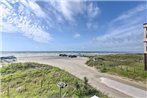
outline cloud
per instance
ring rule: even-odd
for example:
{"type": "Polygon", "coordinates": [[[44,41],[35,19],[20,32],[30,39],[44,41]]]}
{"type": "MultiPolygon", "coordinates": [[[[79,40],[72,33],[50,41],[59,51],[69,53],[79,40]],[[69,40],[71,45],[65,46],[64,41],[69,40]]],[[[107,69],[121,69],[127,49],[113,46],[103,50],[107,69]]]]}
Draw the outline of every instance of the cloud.
{"type": "Polygon", "coordinates": [[[62,15],[66,20],[71,21],[75,21],[74,16],[75,16],[82,13],[83,11],[83,2],[79,0],[74,1],[70,0],[61,0],[63,1],[55,0],[51,0],[53,1],[49,0],[48,4],[49,3],[55,10],[56,8],[56,11],[60,13],[61,15],[62,13],[62,15]]]}
{"type": "Polygon", "coordinates": [[[89,30],[92,26],[92,23],[90,22],[89,21],[86,25],[89,30]]]}
{"type": "Polygon", "coordinates": [[[117,17],[113,20],[107,25],[106,26],[106,30],[103,35],[99,36],[96,37],[95,40],[98,45],[101,45],[101,47],[110,48],[121,50],[123,49],[130,50],[135,50],[139,49],[141,52],[143,49],[143,24],[146,18],[143,16],[146,10],[146,9],[145,5],[140,5],[124,13],[117,17]]]}
{"type": "Polygon", "coordinates": [[[45,28],[44,30],[44,26],[42,23],[41,25],[42,19],[46,19],[45,17],[46,15],[37,3],[31,0],[29,1],[25,0],[21,0],[20,2],[17,0],[13,0],[13,2],[10,0],[7,1],[1,1],[0,6],[0,11],[2,12],[2,16],[0,16],[2,25],[1,23],[0,27],[2,28],[0,32],[13,33],[21,33],[25,36],[39,42],[47,42],[51,40],[52,38],[50,34],[45,28]]]}
{"type": "Polygon", "coordinates": [[[98,6],[94,6],[93,2],[92,4],[91,2],[87,7],[87,13],[89,18],[93,18],[97,16],[100,12],[100,8],[98,6]]]}
{"type": "Polygon", "coordinates": [[[87,11],[88,21],[86,24],[87,28],[90,29],[94,29],[98,27],[96,26],[98,25],[94,24],[93,19],[97,18],[97,17],[100,13],[101,11],[99,7],[94,5],[94,3],[89,3],[86,8],[87,11]]]}
{"type": "Polygon", "coordinates": [[[77,32],[74,36],[74,38],[79,38],[81,35],[78,33],[77,32]]]}
{"type": "Polygon", "coordinates": [[[36,2],[32,1],[28,1],[29,6],[34,13],[35,11],[35,14],[39,17],[45,17],[46,15],[42,10],[38,4],[36,2]]]}
{"type": "Polygon", "coordinates": [[[0,23],[0,32],[6,32],[7,34],[7,32],[11,33],[15,33],[19,31],[20,30],[11,24],[2,22],[3,21],[0,21],[1,25],[0,23]]]}
{"type": "Polygon", "coordinates": [[[135,13],[139,13],[145,10],[146,9],[145,5],[140,5],[136,7],[135,8],[128,11],[124,13],[112,21],[111,23],[115,23],[115,22],[123,20],[134,16],[135,15],[137,14],[135,13]]]}
{"type": "Polygon", "coordinates": [[[97,29],[98,28],[98,24],[96,24],[93,22],[87,22],[86,25],[88,29],[97,29]]]}
{"type": "MultiPolygon", "coordinates": [[[[79,0],[61,0],[63,1],[55,0],[4,0],[0,1],[0,11],[1,13],[0,17],[1,21],[0,28],[2,28],[0,32],[13,33],[20,33],[25,36],[36,41],[41,42],[48,42],[52,39],[53,39],[51,35],[53,33],[50,31],[54,31],[56,28],[56,32],[61,31],[63,30],[65,25],[78,24],[77,18],[78,19],[80,15],[80,18],[85,18],[85,16],[85,15],[89,16],[87,17],[86,18],[93,19],[99,14],[100,10],[93,2],[87,3],[85,1],[79,0]]],[[[86,24],[90,27],[94,28],[93,24],[91,22],[92,26],[86,24]]]]}
{"type": "Polygon", "coordinates": [[[87,1],[91,3],[86,3],[85,1],[79,0],[60,0],[62,1],[58,0],[50,0],[46,2],[49,3],[50,7],[51,5],[54,11],[54,12],[58,12],[56,13],[56,17],[58,17],[60,21],[61,17],[62,17],[66,20],[70,22],[74,22],[77,20],[75,19],[77,15],[83,15],[84,18],[86,14],[87,15],[89,19],[90,20],[91,20],[97,16],[98,16],[100,12],[100,8],[98,6],[94,5],[94,3],[89,1],[87,1]],[[60,18],[57,16],[61,16],[60,18]]]}

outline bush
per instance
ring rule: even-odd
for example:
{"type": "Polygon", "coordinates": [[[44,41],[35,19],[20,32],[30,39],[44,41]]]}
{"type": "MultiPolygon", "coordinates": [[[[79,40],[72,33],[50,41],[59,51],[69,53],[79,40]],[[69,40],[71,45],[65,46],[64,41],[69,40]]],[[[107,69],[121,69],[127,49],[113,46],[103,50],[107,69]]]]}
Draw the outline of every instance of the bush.
{"type": "Polygon", "coordinates": [[[117,54],[115,55],[101,55],[92,57],[88,60],[86,64],[93,67],[94,66],[97,70],[98,68],[98,71],[111,73],[112,74],[118,75],[130,78],[136,80],[144,81],[145,82],[147,78],[147,72],[145,71],[144,70],[144,65],[142,61],[143,61],[143,54],[117,54]],[[95,58],[96,61],[95,61],[91,58],[95,58]],[[101,60],[99,60],[99,58],[104,58],[101,60]]]}
{"type": "Polygon", "coordinates": [[[21,86],[17,88],[16,89],[17,93],[21,93],[25,91],[26,91],[26,90],[25,86],[21,86]]]}

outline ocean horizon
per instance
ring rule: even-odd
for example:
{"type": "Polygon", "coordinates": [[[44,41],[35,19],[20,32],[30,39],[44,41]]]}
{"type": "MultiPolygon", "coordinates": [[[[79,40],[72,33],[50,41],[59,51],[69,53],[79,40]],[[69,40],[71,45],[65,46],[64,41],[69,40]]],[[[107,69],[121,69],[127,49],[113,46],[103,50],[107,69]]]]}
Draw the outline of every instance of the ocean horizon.
{"type": "Polygon", "coordinates": [[[144,52],[130,51],[0,51],[2,53],[142,53],[144,52]]]}
{"type": "Polygon", "coordinates": [[[38,56],[58,56],[58,55],[63,53],[64,54],[70,54],[79,55],[90,56],[101,55],[116,54],[140,54],[140,52],[131,52],[117,51],[2,51],[0,52],[1,56],[10,56],[23,57],[38,56]]]}

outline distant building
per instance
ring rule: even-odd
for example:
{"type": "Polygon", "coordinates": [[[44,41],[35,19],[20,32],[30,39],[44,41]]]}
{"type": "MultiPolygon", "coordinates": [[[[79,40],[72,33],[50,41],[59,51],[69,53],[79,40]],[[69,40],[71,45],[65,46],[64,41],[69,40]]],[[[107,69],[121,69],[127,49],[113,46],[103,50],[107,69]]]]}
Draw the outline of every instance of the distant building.
{"type": "Polygon", "coordinates": [[[144,26],[144,69],[147,70],[147,23],[145,23],[144,26]]]}

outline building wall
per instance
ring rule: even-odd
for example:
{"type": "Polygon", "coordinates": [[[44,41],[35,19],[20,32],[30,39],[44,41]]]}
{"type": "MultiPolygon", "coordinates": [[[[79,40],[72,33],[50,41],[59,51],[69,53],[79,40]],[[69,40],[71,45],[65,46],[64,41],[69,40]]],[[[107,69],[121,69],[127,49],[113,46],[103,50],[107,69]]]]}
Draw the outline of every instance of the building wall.
{"type": "Polygon", "coordinates": [[[144,65],[145,63],[144,68],[146,71],[147,69],[147,54],[144,54],[144,65]]]}
{"type": "Polygon", "coordinates": [[[144,53],[146,53],[147,55],[147,43],[144,42],[144,53]]]}
{"type": "Polygon", "coordinates": [[[144,69],[147,70],[147,24],[144,24],[144,69]]]}
{"type": "Polygon", "coordinates": [[[145,25],[144,26],[144,53],[146,53],[147,55],[147,24],[145,25]]]}

